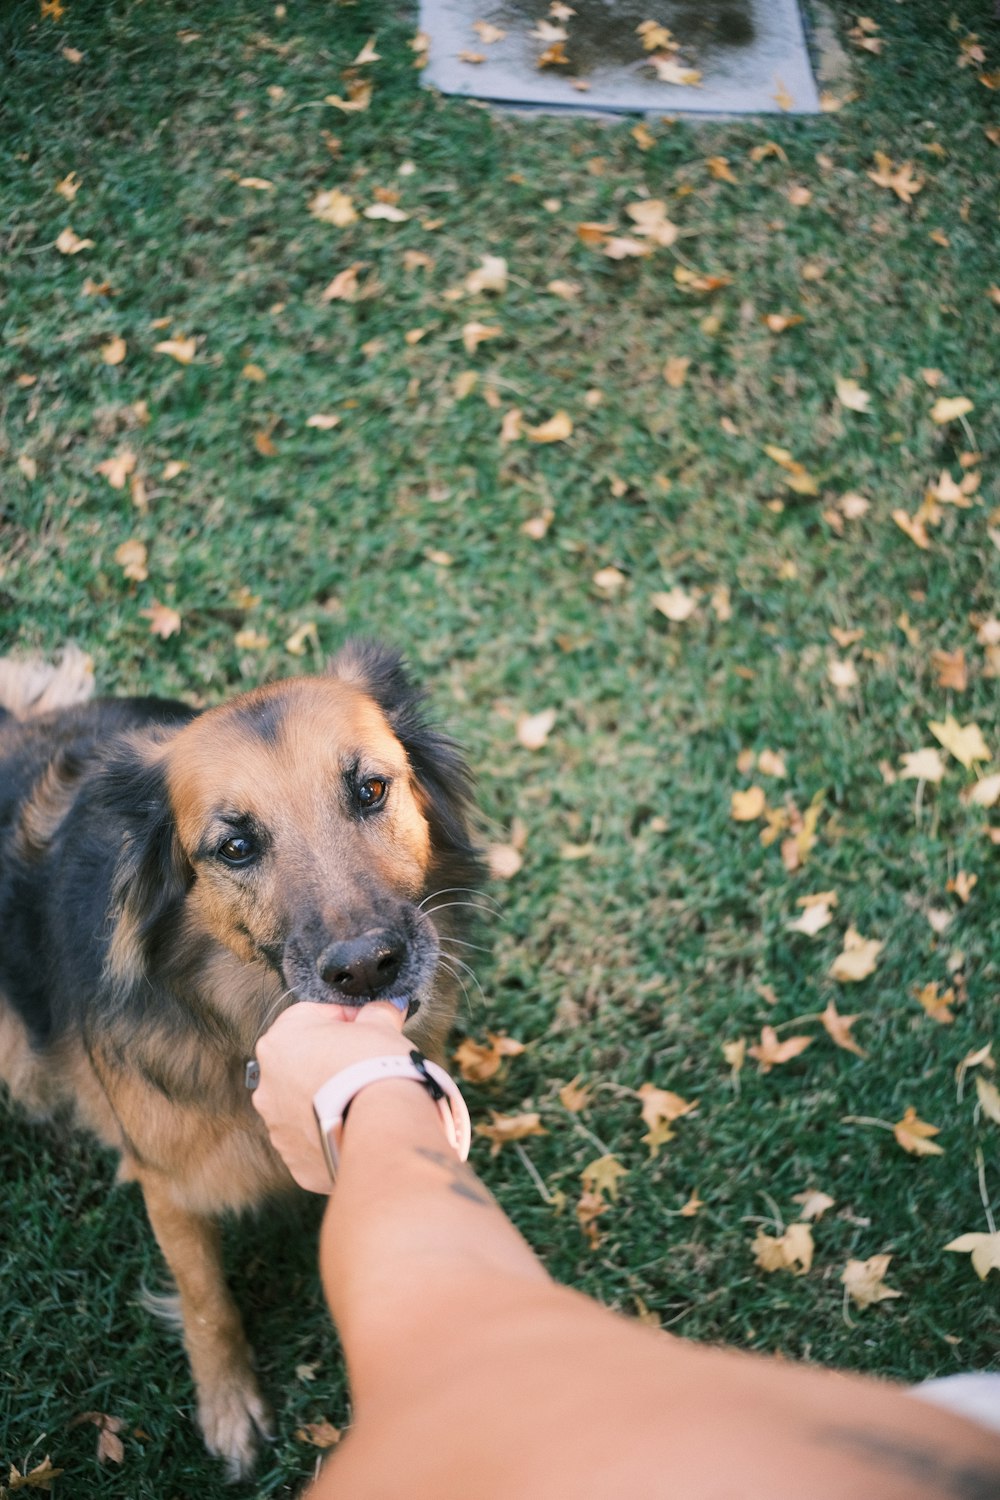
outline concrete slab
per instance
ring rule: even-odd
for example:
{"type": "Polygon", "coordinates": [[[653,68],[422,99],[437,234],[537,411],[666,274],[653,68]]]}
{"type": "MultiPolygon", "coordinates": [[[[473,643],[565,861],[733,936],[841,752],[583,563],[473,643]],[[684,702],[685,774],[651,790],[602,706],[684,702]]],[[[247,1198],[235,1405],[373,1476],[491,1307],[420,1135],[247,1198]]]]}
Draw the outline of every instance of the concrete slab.
{"type": "Polygon", "coordinates": [[[550,14],[548,0],[421,0],[421,29],[431,37],[430,60],[423,74],[426,83],[449,94],[558,111],[666,114],[818,113],[819,103],[797,0],[565,0],[573,15],[550,14]],[[677,47],[658,50],[672,65],[652,64],[636,28],[650,20],[668,28],[677,47]],[[658,72],[670,78],[675,70],[701,74],[695,85],[663,81],[658,72]],[[553,46],[552,63],[540,69],[539,60],[553,46]]]}

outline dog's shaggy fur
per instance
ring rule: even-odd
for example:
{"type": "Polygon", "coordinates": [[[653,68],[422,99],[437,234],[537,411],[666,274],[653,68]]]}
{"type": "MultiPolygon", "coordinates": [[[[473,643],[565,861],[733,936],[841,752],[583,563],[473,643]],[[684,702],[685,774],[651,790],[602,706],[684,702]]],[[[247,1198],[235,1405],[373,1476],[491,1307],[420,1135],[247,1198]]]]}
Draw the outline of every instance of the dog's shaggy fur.
{"type": "Polygon", "coordinates": [[[282,1008],[300,998],[354,1007],[375,995],[409,1000],[408,1034],[431,1055],[440,1054],[456,1003],[440,944],[458,932],[480,869],[469,834],[469,778],[456,746],[429,727],[397,655],[368,642],[350,642],[322,675],[278,682],[203,712],[157,698],[94,699],[87,658],[70,650],[56,669],[0,658],[0,1076],[14,1097],[40,1116],[67,1105],[77,1122],[121,1153],[120,1177],[140,1182],[150,1220],[175,1280],[205,1440],[236,1477],[247,1472],[268,1419],[235,1306],[223,1281],[215,1219],[222,1211],[248,1208],[291,1182],[250,1103],[243,1074],[258,1037],[282,1008]]]}

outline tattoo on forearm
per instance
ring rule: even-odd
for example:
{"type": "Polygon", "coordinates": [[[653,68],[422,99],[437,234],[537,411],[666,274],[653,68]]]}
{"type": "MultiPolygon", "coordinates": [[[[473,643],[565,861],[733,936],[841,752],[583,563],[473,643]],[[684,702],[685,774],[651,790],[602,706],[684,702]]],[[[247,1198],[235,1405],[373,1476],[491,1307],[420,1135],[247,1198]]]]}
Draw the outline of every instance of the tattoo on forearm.
{"type": "Polygon", "coordinates": [[[1000,1463],[960,1462],[944,1456],[934,1448],[890,1435],[845,1428],[826,1429],[822,1436],[824,1441],[852,1449],[872,1462],[904,1473],[914,1482],[914,1497],[925,1491],[962,1500],[995,1500],[1000,1493],[1000,1463]]]}
{"type": "Polygon", "coordinates": [[[462,1163],[458,1162],[454,1156],[444,1152],[420,1147],[416,1147],[417,1154],[443,1169],[448,1179],[449,1190],[481,1206],[489,1206],[493,1201],[490,1195],[471,1171],[462,1163]]]}

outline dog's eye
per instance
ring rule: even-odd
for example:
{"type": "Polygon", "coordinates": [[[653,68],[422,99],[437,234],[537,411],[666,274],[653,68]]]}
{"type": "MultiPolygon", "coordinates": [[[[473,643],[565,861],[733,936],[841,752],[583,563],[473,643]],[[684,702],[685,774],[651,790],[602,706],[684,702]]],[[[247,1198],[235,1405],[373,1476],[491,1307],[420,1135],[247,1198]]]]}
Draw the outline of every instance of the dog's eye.
{"type": "Polygon", "coordinates": [[[218,857],[227,864],[233,866],[244,866],[248,864],[256,857],[257,848],[251,839],[241,836],[233,836],[226,839],[219,847],[217,851],[218,857]]]}
{"type": "Polygon", "coordinates": [[[362,780],[358,785],[356,795],[360,807],[367,812],[379,806],[384,802],[387,795],[389,783],[386,779],[378,777],[372,777],[362,780]]]}

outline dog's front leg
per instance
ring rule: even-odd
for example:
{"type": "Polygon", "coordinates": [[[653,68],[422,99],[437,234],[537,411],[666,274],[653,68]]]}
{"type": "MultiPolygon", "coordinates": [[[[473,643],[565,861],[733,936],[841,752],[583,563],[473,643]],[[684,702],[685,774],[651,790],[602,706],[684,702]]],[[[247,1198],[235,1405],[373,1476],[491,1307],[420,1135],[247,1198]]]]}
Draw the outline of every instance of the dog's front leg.
{"type": "Polygon", "coordinates": [[[178,1204],[165,1185],[149,1174],[139,1174],[149,1219],[178,1288],[184,1341],[197,1390],[199,1423],[209,1451],[225,1460],[230,1481],[244,1477],[251,1471],[259,1437],[271,1439],[270,1416],[251,1368],[251,1354],[237,1309],[224,1280],[218,1225],[178,1204]]]}

